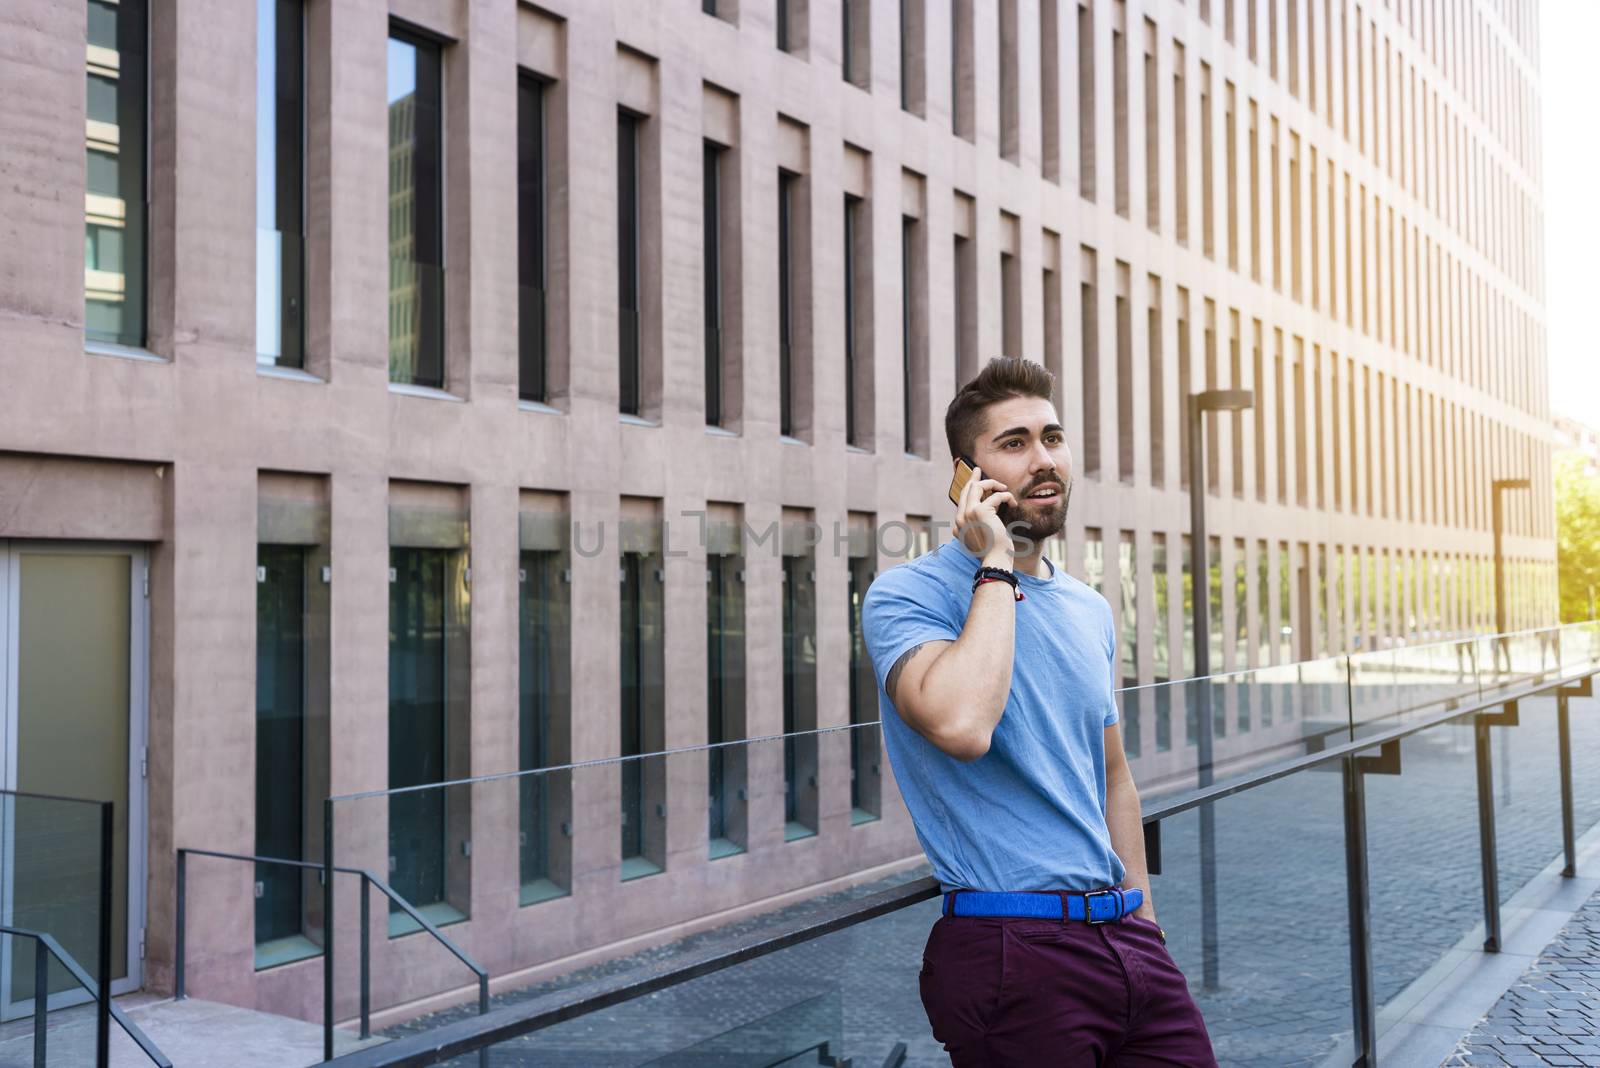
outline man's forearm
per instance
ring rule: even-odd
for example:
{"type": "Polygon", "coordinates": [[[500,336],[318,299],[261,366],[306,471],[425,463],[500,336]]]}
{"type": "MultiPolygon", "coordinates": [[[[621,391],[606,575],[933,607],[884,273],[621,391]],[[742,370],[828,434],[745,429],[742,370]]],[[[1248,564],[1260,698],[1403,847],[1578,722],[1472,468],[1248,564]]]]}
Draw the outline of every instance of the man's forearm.
{"type": "Polygon", "coordinates": [[[1015,596],[1010,586],[1000,582],[983,584],[974,592],[968,616],[959,639],[941,653],[922,681],[922,695],[929,705],[940,709],[944,717],[965,717],[964,729],[988,737],[999,723],[1010,691],[1015,649],[1015,596]]]}
{"type": "Polygon", "coordinates": [[[1155,915],[1146,859],[1140,799],[1134,782],[1130,778],[1107,784],[1107,822],[1113,849],[1123,864],[1125,871],[1123,882],[1124,889],[1138,887],[1144,892],[1144,902],[1137,911],[1138,915],[1154,921],[1155,915]]]}

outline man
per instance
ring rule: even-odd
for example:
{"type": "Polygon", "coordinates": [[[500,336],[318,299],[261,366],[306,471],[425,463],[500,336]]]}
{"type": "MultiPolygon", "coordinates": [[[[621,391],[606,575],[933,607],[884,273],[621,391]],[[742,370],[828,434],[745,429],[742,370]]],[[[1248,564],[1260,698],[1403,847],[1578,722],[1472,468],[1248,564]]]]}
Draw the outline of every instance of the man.
{"type": "Polygon", "coordinates": [[[945,892],[944,909],[926,945],[919,988],[933,1030],[958,1068],[1215,1066],[1203,1020],[1157,926],[1145,862],[1139,797],[1126,763],[1113,693],[1117,662],[1113,624],[1105,599],[1043,558],[1042,541],[1062,528],[1072,482],[1070,453],[1051,399],[1053,376],[1036,362],[997,358],[959,392],[946,411],[946,433],[952,457],[969,457],[977,468],[960,494],[955,520],[957,539],[883,574],[871,586],[863,607],[864,633],[879,681],[881,718],[889,756],[921,843],[945,892]]]}

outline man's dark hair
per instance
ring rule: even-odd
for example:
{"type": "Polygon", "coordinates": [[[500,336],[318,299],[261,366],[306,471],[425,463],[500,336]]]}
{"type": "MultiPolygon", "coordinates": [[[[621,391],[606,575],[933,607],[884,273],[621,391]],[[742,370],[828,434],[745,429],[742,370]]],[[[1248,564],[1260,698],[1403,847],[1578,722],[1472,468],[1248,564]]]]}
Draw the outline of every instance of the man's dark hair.
{"type": "Polygon", "coordinates": [[[1015,397],[1036,397],[1052,401],[1054,376],[1040,364],[1023,358],[1002,357],[991,359],[978,375],[959,390],[948,406],[945,417],[946,436],[952,459],[968,452],[983,429],[983,412],[990,405],[1015,397]]]}

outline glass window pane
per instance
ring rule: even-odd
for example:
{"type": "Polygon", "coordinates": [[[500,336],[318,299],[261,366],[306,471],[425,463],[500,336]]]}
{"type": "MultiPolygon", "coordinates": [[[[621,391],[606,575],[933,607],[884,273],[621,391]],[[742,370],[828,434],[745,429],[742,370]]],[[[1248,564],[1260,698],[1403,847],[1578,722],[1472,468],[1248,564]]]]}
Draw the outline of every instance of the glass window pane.
{"type": "Polygon", "coordinates": [[[258,58],[256,96],[257,355],[261,362],[296,367],[303,365],[303,83],[302,74],[303,12],[301,0],[257,0],[257,38],[258,58]]]}
{"type": "MultiPolygon", "coordinates": [[[[565,737],[570,725],[570,612],[565,554],[556,550],[522,551],[519,608],[519,769],[526,771],[561,764],[568,750],[565,737]]],[[[521,905],[566,895],[570,885],[562,822],[570,818],[569,779],[563,772],[518,779],[521,905]]]]}
{"type": "MultiPolygon", "coordinates": [[[[446,716],[446,550],[395,547],[390,549],[389,784],[391,788],[441,782],[445,777],[446,716]]],[[[390,802],[390,881],[395,891],[418,907],[445,900],[445,791],[422,791],[394,796],[390,802]]]]}
{"type": "MultiPolygon", "coordinates": [[[[816,729],[816,598],[813,556],[783,556],[783,727],[785,736],[816,729]]],[[[816,834],[818,826],[817,795],[817,739],[815,733],[802,733],[800,737],[785,737],[784,767],[786,838],[791,840],[816,834]]]]}
{"type": "Polygon", "coordinates": [[[133,346],[145,344],[144,238],[146,221],[145,184],[146,107],[145,0],[123,0],[115,5],[91,0],[88,4],[88,46],[86,52],[86,108],[85,139],[87,182],[85,201],[85,334],[89,340],[133,346]],[[110,230],[122,235],[114,246],[102,238],[110,230]]]}
{"type": "Polygon", "coordinates": [[[439,388],[444,386],[443,350],[444,280],[442,186],[441,54],[438,44],[396,32],[389,37],[387,66],[390,284],[389,344],[390,381],[439,388]]]}
{"type": "Polygon", "coordinates": [[[528,74],[520,76],[518,86],[518,242],[519,320],[519,395],[523,400],[542,401],[546,399],[546,345],[544,276],[545,260],[544,83],[528,74]]]}
{"type": "MultiPolygon", "coordinates": [[[[256,669],[256,855],[297,861],[304,859],[304,754],[306,663],[305,597],[306,552],[299,547],[262,545],[258,550],[256,669]]],[[[256,868],[256,942],[302,941],[302,876],[298,869],[282,865],[259,864],[256,868]]]]}

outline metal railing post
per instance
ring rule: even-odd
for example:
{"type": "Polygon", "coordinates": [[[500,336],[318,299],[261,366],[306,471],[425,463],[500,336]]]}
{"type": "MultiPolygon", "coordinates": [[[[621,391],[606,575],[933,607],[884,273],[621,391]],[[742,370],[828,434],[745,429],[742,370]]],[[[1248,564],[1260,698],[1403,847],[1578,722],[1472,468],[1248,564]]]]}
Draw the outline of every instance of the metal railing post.
{"type": "Polygon", "coordinates": [[[1480,849],[1485,929],[1484,952],[1495,953],[1500,952],[1500,913],[1498,893],[1497,853],[1489,724],[1480,715],[1474,719],[1480,849]]]}
{"type": "Polygon", "coordinates": [[[99,1068],[108,1068],[110,1061],[111,980],[112,974],[111,950],[112,912],[113,905],[112,876],[114,857],[114,803],[107,801],[101,807],[100,892],[98,935],[98,1004],[96,1014],[96,1057],[99,1068]]]}
{"type": "Polygon", "coordinates": [[[174,1000],[180,1001],[186,998],[185,960],[186,956],[186,883],[187,851],[181,848],[177,850],[175,879],[176,891],[175,922],[174,1000]]]}
{"type": "MultiPolygon", "coordinates": [[[[490,1010],[489,991],[489,981],[487,973],[483,972],[478,975],[479,995],[479,1015],[487,1014],[490,1010]]],[[[479,1068],[489,1068],[489,1046],[484,1046],[479,1051],[479,1068]]]]}
{"type": "Polygon", "coordinates": [[[1376,1064],[1376,1013],[1371,944],[1369,882],[1364,775],[1360,759],[1352,753],[1343,759],[1343,785],[1345,848],[1353,1021],[1357,1068],[1373,1068],[1376,1064]]]}
{"type": "Polygon", "coordinates": [[[367,877],[363,871],[360,886],[360,1038],[365,1039],[370,1037],[370,890],[367,877]]]}
{"type": "Polygon", "coordinates": [[[1559,755],[1564,857],[1563,877],[1572,878],[1576,873],[1575,829],[1571,758],[1568,697],[1562,690],[1557,690],[1559,755]]]}
{"type": "Polygon", "coordinates": [[[49,953],[43,939],[35,939],[34,1016],[33,1068],[48,1068],[47,1047],[48,1023],[48,1011],[49,953]]]}
{"type": "Polygon", "coordinates": [[[334,1055],[334,950],[335,938],[334,915],[334,861],[333,804],[331,798],[324,801],[324,839],[323,886],[324,908],[323,916],[324,934],[323,970],[324,980],[324,1060],[332,1060],[334,1055]]]}

